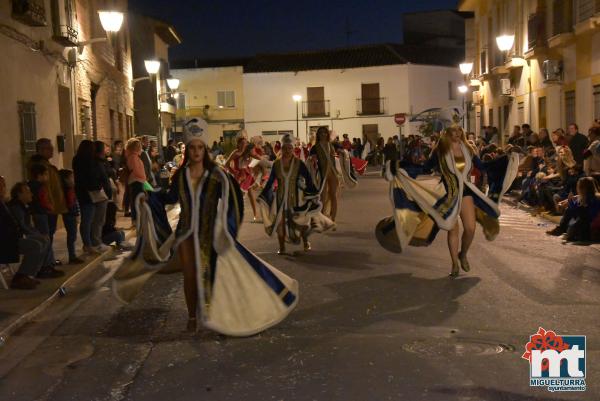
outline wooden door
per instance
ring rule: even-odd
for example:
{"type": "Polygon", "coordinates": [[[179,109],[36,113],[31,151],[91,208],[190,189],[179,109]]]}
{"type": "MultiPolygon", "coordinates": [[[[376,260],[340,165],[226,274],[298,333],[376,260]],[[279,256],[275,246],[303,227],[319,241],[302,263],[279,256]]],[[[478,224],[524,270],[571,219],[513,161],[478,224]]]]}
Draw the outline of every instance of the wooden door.
{"type": "Polygon", "coordinates": [[[379,135],[378,124],[365,124],[362,126],[363,132],[363,143],[366,143],[366,141],[369,141],[371,145],[371,149],[374,149],[377,143],[378,135],[379,135]]]}
{"type": "Polygon", "coordinates": [[[324,87],[307,87],[307,117],[318,116],[325,116],[324,87]]]}
{"type": "Polygon", "coordinates": [[[372,115],[381,113],[380,106],[380,100],[379,83],[372,83],[370,84],[362,84],[362,96],[361,100],[362,106],[361,114],[372,115]]]}

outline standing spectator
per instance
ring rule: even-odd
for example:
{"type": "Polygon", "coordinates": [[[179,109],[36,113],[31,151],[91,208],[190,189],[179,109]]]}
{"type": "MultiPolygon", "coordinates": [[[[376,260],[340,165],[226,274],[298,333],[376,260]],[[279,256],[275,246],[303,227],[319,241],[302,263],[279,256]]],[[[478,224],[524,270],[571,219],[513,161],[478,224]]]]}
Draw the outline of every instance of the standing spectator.
{"type": "MultiPolygon", "coordinates": [[[[53,263],[51,244],[48,235],[41,233],[33,227],[29,210],[29,206],[33,197],[31,191],[26,183],[16,183],[11,190],[11,200],[8,205],[12,217],[17,226],[18,249],[25,257],[19,270],[23,269],[22,273],[27,276],[32,276],[37,270],[36,278],[55,278],[64,276],[64,272],[54,268],[53,263]],[[28,254],[33,256],[29,259],[28,254]]],[[[31,283],[22,276],[19,276],[14,284],[15,288],[22,288],[19,284],[31,283]]]]}
{"type": "Polygon", "coordinates": [[[146,179],[143,162],[140,157],[142,150],[141,142],[137,139],[133,138],[127,142],[126,149],[127,167],[129,171],[128,186],[129,186],[130,200],[132,204],[131,213],[132,219],[135,223],[136,217],[135,200],[140,193],[144,193],[144,184],[146,183],[146,179]]]}
{"type": "Polygon", "coordinates": [[[123,184],[123,179],[125,159],[123,155],[124,146],[123,145],[123,141],[118,140],[114,142],[112,151],[109,158],[106,159],[111,163],[111,167],[115,172],[114,182],[116,189],[114,196],[115,198],[115,202],[117,206],[121,205],[121,207],[124,203],[125,194],[126,190],[123,184]]]}
{"type": "Polygon", "coordinates": [[[174,157],[173,162],[174,162],[176,167],[180,167],[182,165],[184,157],[185,151],[185,145],[182,141],[178,143],[179,153],[174,157]]]}
{"type": "Polygon", "coordinates": [[[351,152],[352,148],[352,143],[350,142],[348,134],[343,134],[343,140],[341,145],[343,149],[348,150],[346,151],[351,152]]]}
{"type": "Polygon", "coordinates": [[[152,172],[152,160],[149,153],[150,151],[150,145],[147,136],[142,136],[141,141],[142,151],[140,155],[143,164],[146,177],[146,181],[150,183],[154,188],[155,184],[154,178],[152,172]]]}
{"type": "Polygon", "coordinates": [[[100,195],[92,199],[94,206],[94,217],[91,232],[91,236],[92,246],[100,252],[103,252],[109,249],[102,241],[102,228],[105,222],[107,205],[112,198],[112,188],[110,183],[110,179],[106,170],[107,163],[105,159],[105,144],[101,141],[94,142],[95,152],[93,163],[93,171],[99,187],[99,191],[94,191],[100,195]]]}
{"type": "Polygon", "coordinates": [[[101,185],[97,178],[94,169],[95,146],[93,141],[87,140],[83,140],[78,147],[77,152],[73,159],[72,164],[73,169],[76,195],[80,208],[81,217],[80,224],[80,233],[83,244],[83,249],[85,253],[96,254],[99,252],[93,245],[91,237],[91,233],[95,212],[95,206],[89,192],[100,190],[101,185]]]}
{"type": "Polygon", "coordinates": [[[588,136],[590,143],[587,149],[584,153],[585,160],[584,161],[584,170],[586,175],[590,176],[595,178],[598,183],[600,183],[600,127],[591,127],[588,136]]]}
{"type": "Polygon", "coordinates": [[[169,139],[165,148],[164,153],[165,162],[171,162],[177,153],[177,149],[175,145],[174,139],[169,139]]]}
{"type": "MultiPolygon", "coordinates": [[[[32,196],[32,201],[28,202],[29,212],[32,218],[36,230],[45,235],[49,236],[50,229],[48,215],[53,210],[53,206],[50,200],[47,183],[49,179],[49,175],[48,170],[44,164],[32,164],[29,169],[30,180],[27,182],[32,196]]],[[[54,257],[52,249],[51,251],[51,257],[54,257]]]]}
{"type": "MultiPolygon", "coordinates": [[[[39,138],[36,143],[36,154],[32,156],[28,163],[28,169],[34,164],[42,164],[48,169],[48,181],[46,185],[48,191],[49,203],[53,206],[47,215],[47,221],[48,230],[47,235],[49,236],[51,245],[53,244],[53,238],[56,231],[58,215],[61,215],[67,212],[67,210],[64,198],[64,194],[57,168],[49,162],[54,154],[54,148],[50,139],[46,138],[39,138]]],[[[54,264],[58,265],[62,264],[59,260],[55,260],[54,264]]]]}
{"type": "Polygon", "coordinates": [[[579,133],[577,124],[571,123],[568,128],[568,135],[569,147],[577,164],[583,167],[584,152],[587,148],[589,144],[588,138],[584,134],[579,133]]]}
{"type": "Polygon", "coordinates": [[[68,212],[62,215],[67,235],[67,246],[69,258],[69,264],[80,264],[84,262],[83,260],[77,257],[76,253],[75,244],[77,237],[77,218],[80,214],[79,207],[75,191],[74,173],[71,170],[63,169],[59,171],[59,172],[65,193],[65,198],[68,212]]]}
{"type": "Polygon", "coordinates": [[[389,137],[385,145],[383,150],[384,162],[385,163],[387,163],[387,161],[391,161],[389,162],[393,169],[398,158],[398,153],[396,145],[393,137],[389,137]]]}
{"type": "Polygon", "coordinates": [[[510,136],[508,140],[508,144],[515,146],[520,146],[520,147],[524,146],[524,141],[521,134],[521,127],[517,125],[513,126],[513,131],[510,136]]]}

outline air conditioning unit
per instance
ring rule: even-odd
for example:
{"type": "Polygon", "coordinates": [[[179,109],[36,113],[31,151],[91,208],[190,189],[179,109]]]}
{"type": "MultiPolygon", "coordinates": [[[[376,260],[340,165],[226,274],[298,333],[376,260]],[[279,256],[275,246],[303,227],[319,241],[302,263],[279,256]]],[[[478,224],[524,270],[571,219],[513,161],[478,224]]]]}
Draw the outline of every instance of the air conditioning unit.
{"type": "Polygon", "coordinates": [[[544,83],[554,83],[562,81],[562,77],[563,69],[562,62],[559,60],[545,60],[542,66],[542,70],[544,79],[544,83]]]}
{"type": "Polygon", "coordinates": [[[481,98],[480,91],[473,91],[472,94],[472,100],[473,104],[477,104],[476,105],[480,104],[481,100],[481,98]]]}
{"type": "Polygon", "coordinates": [[[510,79],[500,79],[501,93],[504,96],[510,96],[514,93],[513,92],[510,79]]]}

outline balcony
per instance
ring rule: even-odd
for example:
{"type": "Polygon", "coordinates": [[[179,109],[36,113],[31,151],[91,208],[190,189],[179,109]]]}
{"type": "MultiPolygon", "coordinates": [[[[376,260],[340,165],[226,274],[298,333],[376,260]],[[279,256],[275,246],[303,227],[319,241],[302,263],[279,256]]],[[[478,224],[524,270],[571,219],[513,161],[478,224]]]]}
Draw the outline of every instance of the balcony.
{"type": "Polygon", "coordinates": [[[44,4],[43,6],[43,0],[12,0],[12,18],[26,25],[34,27],[47,26],[44,4]]]}
{"type": "Polygon", "coordinates": [[[330,100],[310,100],[308,101],[302,101],[302,117],[305,118],[330,117],[330,100]]]}
{"type": "Polygon", "coordinates": [[[357,99],[356,98],[357,115],[361,116],[376,115],[380,115],[385,114],[385,108],[386,98],[361,98],[357,99]]]}
{"type": "Polygon", "coordinates": [[[577,0],[575,6],[575,23],[574,30],[576,35],[580,35],[590,33],[596,31],[600,26],[600,0],[577,0]]]}

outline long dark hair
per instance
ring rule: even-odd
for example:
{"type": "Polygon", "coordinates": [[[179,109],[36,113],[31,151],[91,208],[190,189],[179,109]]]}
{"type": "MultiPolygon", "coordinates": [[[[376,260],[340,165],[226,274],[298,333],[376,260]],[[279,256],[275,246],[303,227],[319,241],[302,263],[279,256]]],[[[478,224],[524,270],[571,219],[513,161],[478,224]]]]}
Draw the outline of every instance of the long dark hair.
{"type": "Polygon", "coordinates": [[[580,204],[584,206],[589,206],[589,203],[596,197],[600,197],[598,187],[593,177],[583,177],[578,180],[577,185],[577,192],[580,197],[580,204]]]}
{"type": "Polygon", "coordinates": [[[319,143],[321,139],[321,135],[324,133],[327,134],[327,141],[330,142],[330,133],[328,127],[324,126],[322,126],[318,128],[316,132],[316,142],[319,143]]]}
{"type": "Polygon", "coordinates": [[[104,158],[105,154],[105,143],[101,141],[96,141],[94,142],[95,158],[101,159],[104,158]]]}
{"type": "Polygon", "coordinates": [[[95,147],[94,143],[90,140],[83,140],[79,145],[76,154],[77,158],[78,158],[82,160],[92,160],[95,156],[95,147]]]}

